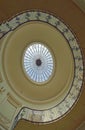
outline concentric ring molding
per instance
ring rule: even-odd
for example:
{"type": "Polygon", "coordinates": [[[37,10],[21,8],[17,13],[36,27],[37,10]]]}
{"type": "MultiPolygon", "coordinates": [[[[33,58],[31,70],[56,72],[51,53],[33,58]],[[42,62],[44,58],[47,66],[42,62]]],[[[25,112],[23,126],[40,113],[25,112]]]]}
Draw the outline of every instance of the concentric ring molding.
{"type": "Polygon", "coordinates": [[[27,100],[27,104],[31,107],[29,108],[41,110],[53,107],[54,106],[61,102],[67,94],[70,88],[71,84],[73,80],[74,67],[73,66],[73,57],[71,51],[67,42],[60,32],[58,31],[53,27],[48,24],[41,22],[35,21],[23,25],[23,26],[12,32],[4,43],[5,44],[3,48],[7,48],[5,49],[7,50],[3,51],[3,64],[5,72],[4,73],[6,77],[7,78],[11,88],[15,91],[17,95],[21,97],[22,99],[27,100]],[[52,47],[53,52],[55,52],[55,61],[57,61],[57,64],[55,64],[55,70],[56,70],[55,74],[50,81],[46,84],[42,85],[42,87],[38,87],[38,85],[34,84],[24,76],[23,70],[20,61],[22,61],[22,56],[24,49],[32,40],[32,37],[36,42],[36,38],[40,41],[44,40],[51,49],[52,47]],[[46,35],[39,35],[45,30],[46,35]],[[57,39],[57,41],[59,44],[56,44],[56,37],[57,39]],[[47,39],[47,34],[49,38],[50,39],[47,39]],[[61,82],[61,79],[63,79],[63,82],[61,82]],[[37,34],[36,32],[35,30],[37,30],[37,34]],[[58,48],[57,51],[56,50],[57,47],[58,48]],[[62,51],[62,55],[60,55],[61,53],[62,51]],[[64,65],[63,63],[64,60],[64,65]],[[16,50],[17,48],[17,52],[16,50]]]}
{"type": "Polygon", "coordinates": [[[79,97],[81,91],[83,80],[83,61],[81,51],[78,44],[76,39],[75,37],[67,26],[59,19],[48,13],[46,13],[38,11],[27,11],[13,18],[9,21],[5,23],[0,26],[0,36],[1,38],[6,34],[11,31],[15,31],[13,30],[20,28],[20,25],[24,25],[24,23],[28,23],[36,21],[36,22],[40,22],[48,24],[50,26],[54,26],[52,27],[56,29],[54,30],[58,30],[59,32],[65,39],[68,43],[70,51],[72,52],[74,60],[74,76],[72,82],[72,84],[69,91],[61,102],[57,104],[54,105],[56,106],[51,107],[48,109],[39,110],[33,109],[26,107],[22,108],[21,110],[16,117],[18,122],[19,119],[20,121],[20,118],[26,119],[32,122],[41,123],[48,123],[61,118],[62,117],[67,113],[68,113],[73,106],[76,102],[79,97]]]}

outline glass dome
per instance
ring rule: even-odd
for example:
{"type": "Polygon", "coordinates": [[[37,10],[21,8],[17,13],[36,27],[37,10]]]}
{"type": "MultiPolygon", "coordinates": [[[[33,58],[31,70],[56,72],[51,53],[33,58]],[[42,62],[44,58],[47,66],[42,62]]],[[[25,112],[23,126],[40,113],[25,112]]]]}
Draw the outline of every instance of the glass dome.
{"type": "Polygon", "coordinates": [[[53,70],[54,63],[53,62],[53,58],[51,54],[51,53],[48,48],[43,45],[42,43],[38,42],[33,42],[26,50],[24,54],[24,69],[27,76],[29,78],[33,81],[38,83],[42,83],[48,80],[49,80],[50,76],[51,77],[53,70]]]}

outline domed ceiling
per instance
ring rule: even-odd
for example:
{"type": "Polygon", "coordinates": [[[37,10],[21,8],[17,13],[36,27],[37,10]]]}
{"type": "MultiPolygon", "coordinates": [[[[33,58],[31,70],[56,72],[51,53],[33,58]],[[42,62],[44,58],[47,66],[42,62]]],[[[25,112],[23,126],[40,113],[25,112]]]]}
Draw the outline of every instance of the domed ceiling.
{"type": "Polygon", "coordinates": [[[71,112],[75,111],[76,105],[78,101],[83,88],[84,78],[84,62],[83,51],[81,50],[81,46],[79,46],[79,42],[77,37],[72,29],[68,24],[68,22],[65,22],[64,18],[59,18],[61,16],[51,10],[50,11],[39,8],[38,9],[36,5],[36,9],[32,8],[27,11],[20,12],[9,20],[0,24],[0,65],[1,63],[0,70],[0,74],[1,78],[0,85],[0,124],[1,130],[5,129],[10,130],[16,129],[18,123],[22,120],[26,121],[31,125],[35,124],[35,126],[40,125],[41,127],[50,126],[56,126],[58,122],[63,120],[70,116],[69,120],[74,121],[70,118],[75,116],[71,112]]]}

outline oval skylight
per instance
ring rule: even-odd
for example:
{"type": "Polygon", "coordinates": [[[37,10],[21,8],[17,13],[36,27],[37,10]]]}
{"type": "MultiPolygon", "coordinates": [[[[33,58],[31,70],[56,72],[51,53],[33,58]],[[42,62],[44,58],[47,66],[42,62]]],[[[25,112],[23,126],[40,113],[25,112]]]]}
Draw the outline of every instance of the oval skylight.
{"type": "Polygon", "coordinates": [[[53,58],[51,54],[51,53],[48,48],[43,45],[43,44],[39,42],[35,42],[31,44],[26,50],[24,54],[24,69],[28,78],[29,78],[33,81],[39,83],[45,82],[45,81],[49,80],[50,76],[51,77],[53,70],[54,63],[53,62],[53,58]]]}

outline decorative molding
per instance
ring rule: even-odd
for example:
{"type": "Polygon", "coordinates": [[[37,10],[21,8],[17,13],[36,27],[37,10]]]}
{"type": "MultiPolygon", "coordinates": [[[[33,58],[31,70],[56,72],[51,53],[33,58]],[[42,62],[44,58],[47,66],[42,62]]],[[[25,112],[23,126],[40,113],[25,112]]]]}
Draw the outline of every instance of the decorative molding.
{"type": "Polygon", "coordinates": [[[0,125],[2,125],[3,127],[3,124],[5,128],[8,130],[8,129],[10,125],[10,120],[6,118],[8,117],[6,117],[2,114],[0,112],[0,125]]]}
{"type": "Polygon", "coordinates": [[[2,81],[2,77],[0,72],[0,84],[2,81]]]}
{"type": "Polygon", "coordinates": [[[9,92],[7,95],[8,98],[7,99],[9,102],[11,104],[16,108],[20,107],[21,105],[9,92]]]}
{"type": "MultiPolygon", "coordinates": [[[[67,114],[72,108],[79,98],[79,96],[81,92],[83,81],[83,68],[84,68],[83,64],[83,60],[82,53],[75,36],[74,35],[68,27],[59,19],[54,16],[47,13],[35,11],[27,11],[27,12],[20,14],[3,24],[1,24],[0,29],[0,33],[2,33],[1,38],[5,35],[11,31],[15,30],[17,28],[21,25],[30,21],[37,21],[46,23],[52,26],[60,32],[64,37],[67,40],[68,44],[69,45],[73,55],[75,66],[75,72],[73,82],[71,86],[71,88],[69,92],[65,98],[58,104],[51,108],[44,110],[39,110],[31,109],[27,107],[22,108],[18,114],[17,114],[15,118],[13,127],[15,127],[16,123],[22,118],[30,121],[34,123],[38,123],[42,124],[49,123],[53,121],[55,121],[61,118],[67,114]],[[53,113],[55,110],[55,114],[53,113]]],[[[11,94],[8,94],[8,102],[14,106],[17,107],[21,106],[19,105],[21,104],[17,102],[11,94]]]]}
{"type": "Polygon", "coordinates": [[[7,97],[6,88],[2,85],[4,84],[0,84],[0,105],[4,103],[7,99],[7,97]]]}
{"type": "Polygon", "coordinates": [[[84,122],[80,124],[80,126],[75,130],[85,130],[85,121],[82,121],[84,122]]]}
{"type": "Polygon", "coordinates": [[[0,130],[8,130],[5,128],[1,125],[0,126],[0,130]]]}
{"type": "Polygon", "coordinates": [[[5,92],[6,89],[2,86],[2,88],[0,85],[0,93],[1,95],[4,91],[5,92]]]}
{"type": "Polygon", "coordinates": [[[10,126],[11,128],[12,122],[13,120],[16,115],[16,112],[17,110],[20,106],[20,104],[13,98],[11,94],[8,93],[6,97],[5,102],[4,102],[1,104],[0,105],[1,110],[0,111],[0,123],[2,126],[3,124],[5,128],[6,127],[7,130],[9,130],[10,126]],[[6,115],[5,116],[5,114],[6,114],[6,115]]]}
{"type": "Polygon", "coordinates": [[[85,14],[85,0],[73,0],[80,8],[85,14]]]}
{"type": "Polygon", "coordinates": [[[81,51],[78,44],[76,39],[75,37],[67,26],[61,21],[57,18],[49,14],[41,12],[33,11],[29,12],[28,12],[18,15],[8,22],[7,23],[7,28],[13,30],[22,24],[23,24],[30,21],[35,21],[35,20],[47,23],[53,26],[58,29],[61,33],[67,40],[73,54],[75,63],[75,76],[73,82],[72,87],[69,93],[65,99],[58,105],[53,108],[49,108],[51,109],[41,111],[37,110],[32,110],[28,108],[23,108],[20,112],[17,117],[17,120],[21,118],[23,118],[33,122],[40,123],[48,123],[55,120],[60,118],[70,110],[75,103],[79,97],[79,95],[81,91],[82,84],[83,78],[83,64],[81,51]],[[51,110],[52,111],[54,110],[56,114],[55,116],[52,116],[51,110]],[[23,113],[23,109],[25,109],[24,116],[23,113]],[[13,24],[13,25],[11,24],[15,22],[15,24],[13,24]],[[35,117],[38,116],[38,118],[35,117]],[[37,120],[40,119],[42,120],[37,120]],[[27,18],[28,16],[28,20],[27,18]],[[23,21],[22,19],[23,17],[23,21]],[[15,28],[14,26],[15,25],[15,28]]]}

